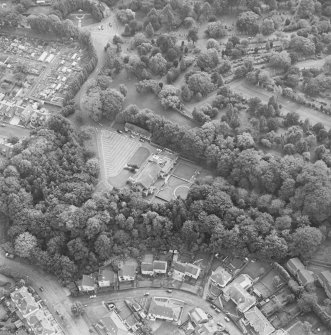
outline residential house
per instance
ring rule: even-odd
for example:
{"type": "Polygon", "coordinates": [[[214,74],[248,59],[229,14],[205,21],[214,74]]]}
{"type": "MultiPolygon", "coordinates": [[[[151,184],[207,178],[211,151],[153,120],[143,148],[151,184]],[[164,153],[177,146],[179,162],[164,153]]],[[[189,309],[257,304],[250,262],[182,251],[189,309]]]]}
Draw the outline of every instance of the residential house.
{"type": "Polygon", "coordinates": [[[297,273],[297,278],[300,284],[305,287],[310,284],[312,284],[315,282],[315,278],[314,277],[313,272],[306,269],[300,269],[297,273]]]}
{"type": "Polygon", "coordinates": [[[189,263],[184,263],[176,261],[173,261],[173,265],[174,277],[178,280],[184,280],[185,275],[186,276],[197,280],[201,272],[201,268],[199,266],[189,263]]]}
{"type": "Polygon", "coordinates": [[[95,282],[95,280],[93,276],[91,275],[83,275],[81,280],[78,283],[78,287],[79,291],[84,292],[89,292],[94,291],[96,287],[95,282]]]}
{"type": "Polygon", "coordinates": [[[276,330],[273,334],[272,332],[272,335],[289,335],[287,331],[282,329],[280,329],[276,330]]]}
{"type": "Polygon", "coordinates": [[[216,334],[219,330],[219,326],[213,321],[209,321],[208,323],[200,324],[195,328],[193,334],[196,335],[205,335],[216,334]]]}
{"type": "Polygon", "coordinates": [[[189,312],[189,316],[192,323],[196,325],[206,323],[209,321],[207,314],[201,309],[201,308],[197,307],[195,308],[189,312]]]}
{"type": "Polygon", "coordinates": [[[141,271],[142,275],[146,275],[153,276],[154,274],[154,270],[153,265],[152,263],[148,263],[142,262],[141,265],[141,271]]]}
{"type": "Polygon", "coordinates": [[[46,315],[43,310],[40,309],[28,317],[26,319],[28,324],[32,329],[34,334],[37,335],[51,335],[55,334],[59,332],[59,329],[54,320],[53,320],[46,315]]]}
{"type": "Polygon", "coordinates": [[[244,318],[243,323],[252,327],[257,335],[268,335],[272,334],[275,330],[275,329],[268,320],[261,312],[257,307],[255,307],[244,313],[244,318]]]}
{"type": "Polygon", "coordinates": [[[116,275],[114,272],[114,271],[107,269],[101,269],[99,270],[98,283],[99,287],[115,287],[116,285],[116,275]]]}
{"type": "Polygon", "coordinates": [[[161,274],[166,274],[167,272],[167,267],[168,265],[166,261],[154,260],[153,263],[153,269],[154,273],[161,274]]]}
{"type": "Polygon", "coordinates": [[[253,285],[253,281],[251,277],[249,275],[245,274],[241,274],[233,280],[231,284],[237,284],[241,286],[245,291],[253,285]]]}
{"type": "Polygon", "coordinates": [[[290,273],[295,277],[300,269],[304,269],[305,267],[302,262],[301,262],[299,258],[292,258],[286,263],[286,267],[290,273]]]}
{"type": "Polygon", "coordinates": [[[218,267],[215,271],[213,271],[211,276],[210,279],[210,280],[212,284],[221,288],[224,288],[229,282],[232,278],[232,275],[228,272],[222,267],[218,267]]]}
{"type": "Polygon", "coordinates": [[[96,326],[97,329],[99,334],[108,335],[125,335],[129,334],[129,331],[123,320],[113,311],[110,314],[100,319],[96,326]]]}
{"type": "Polygon", "coordinates": [[[232,283],[226,287],[223,291],[225,301],[229,301],[231,299],[235,304],[237,307],[238,311],[243,313],[250,309],[250,308],[256,304],[256,298],[247,292],[240,284],[236,283],[232,283]]]}
{"type": "Polygon", "coordinates": [[[186,271],[186,267],[184,263],[178,262],[173,262],[173,274],[176,279],[180,280],[184,280],[185,275],[186,271]]]}
{"type": "Polygon", "coordinates": [[[185,275],[194,279],[198,279],[199,276],[201,272],[201,268],[198,266],[193,264],[187,263],[186,262],[185,269],[185,275]]]}
{"type": "Polygon", "coordinates": [[[26,286],[21,287],[21,288],[10,293],[11,299],[17,308],[24,318],[25,318],[32,314],[39,309],[39,305],[38,304],[35,300],[34,298],[28,290],[26,286]]]}
{"type": "Polygon", "coordinates": [[[128,264],[124,263],[119,270],[118,274],[118,278],[120,282],[129,281],[134,281],[136,276],[136,266],[133,264],[128,264]]]}
{"type": "Polygon", "coordinates": [[[151,319],[157,319],[161,320],[172,321],[176,320],[176,317],[172,308],[168,306],[159,304],[154,300],[153,298],[149,308],[148,315],[151,319]]]}
{"type": "Polygon", "coordinates": [[[317,278],[319,282],[322,286],[324,289],[327,296],[331,299],[331,272],[328,270],[324,271],[322,271],[322,272],[318,274],[317,278]]]}

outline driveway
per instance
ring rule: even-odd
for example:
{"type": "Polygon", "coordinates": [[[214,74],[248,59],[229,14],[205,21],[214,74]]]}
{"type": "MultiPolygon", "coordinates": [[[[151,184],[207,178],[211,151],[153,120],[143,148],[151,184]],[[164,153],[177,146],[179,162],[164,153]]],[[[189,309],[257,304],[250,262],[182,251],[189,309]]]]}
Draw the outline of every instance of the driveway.
{"type": "MultiPolygon", "coordinates": [[[[331,117],[323,113],[306,107],[302,105],[296,103],[283,97],[279,97],[278,101],[282,106],[281,110],[284,115],[290,112],[294,112],[298,113],[303,121],[308,118],[313,125],[316,123],[320,122],[324,125],[326,129],[331,129],[331,117]]],[[[247,83],[244,80],[231,82],[228,86],[232,89],[231,90],[241,95],[246,98],[259,97],[264,103],[268,103],[269,98],[274,95],[274,93],[259,88],[255,86],[251,85],[247,83]]]]}
{"type": "MultiPolygon", "coordinates": [[[[217,314],[213,308],[212,310],[210,303],[196,295],[186,292],[178,290],[173,290],[172,294],[166,293],[166,289],[143,288],[145,289],[133,289],[102,294],[93,299],[91,299],[87,296],[72,298],[79,301],[84,305],[88,305],[88,308],[98,309],[102,303],[107,301],[118,302],[122,301],[126,299],[135,298],[140,298],[147,292],[149,292],[151,296],[174,298],[184,301],[185,305],[195,307],[199,307],[212,315],[215,322],[222,322],[228,329],[231,335],[242,335],[242,332],[231,322],[226,322],[224,318],[225,314],[222,312],[217,314]]],[[[91,324],[98,320],[90,320],[88,315],[85,316],[87,322],[91,324]]],[[[106,308],[105,313],[106,315],[106,308]]]]}
{"type": "Polygon", "coordinates": [[[17,260],[7,259],[1,251],[0,256],[0,273],[3,268],[10,269],[11,273],[25,279],[38,293],[60,325],[66,334],[75,335],[88,335],[89,333],[88,327],[84,319],[80,318],[76,319],[72,318],[71,309],[72,302],[70,297],[68,296],[69,292],[63,287],[62,287],[54,276],[50,275],[41,269],[33,265],[19,262],[17,260]],[[55,312],[56,310],[65,317],[63,322],[55,312]],[[41,287],[45,288],[43,292],[38,289],[41,287]]]}

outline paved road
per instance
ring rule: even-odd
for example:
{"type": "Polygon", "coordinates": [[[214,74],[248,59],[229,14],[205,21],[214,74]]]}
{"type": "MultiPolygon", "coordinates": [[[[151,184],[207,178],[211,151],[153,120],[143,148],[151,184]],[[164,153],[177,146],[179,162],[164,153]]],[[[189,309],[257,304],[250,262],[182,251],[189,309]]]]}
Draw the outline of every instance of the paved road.
{"type": "Polygon", "coordinates": [[[83,318],[75,319],[72,318],[71,309],[72,302],[66,289],[60,285],[56,278],[48,274],[36,266],[19,262],[16,259],[12,260],[7,258],[0,252],[0,273],[2,268],[10,269],[11,272],[16,274],[30,282],[31,286],[34,287],[40,296],[46,303],[49,309],[67,334],[74,335],[88,335],[89,333],[88,326],[83,318]],[[56,310],[64,316],[65,320],[63,323],[55,313],[56,310]],[[44,292],[40,292],[39,287],[44,287],[44,292]]]}
{"type": "MultiPolygon", "coordinates": [[[[300,115],[300,119],[304,120],[308,118],[312,124],[322,122],[327,130],[331,128],[331,117],[325,114],[315,110],[306,107],[286,99],[283,97],[279,97],[278,101],[282,106],[281,110],[284,114],[290,112],[296,112],[300,115]]],[[[267,103],[270,97],[274,95],[274,93],[259,88],[251,85],[242,80],[243,81],[235,81],[230,83],[229,86],[233,91],[238,93],[247,98],[257,97],[261,99],[265,103],[267,103]]]]}
{"type": "MultiPolygon", "coordinates": [[[[196,295],[186,292],[178,290],[173,290],[172,294],[166,293],[166,289],[142,288],[128,290],[102,294],[91,300],[88,296],[73,298],[83,303],[84,305],[88,305],[87,309],[91,308],[96,309],[105,301],[119,302],[126,299],[135,298],[141,298],[146,292],[150,292],[150,296],[167,297],[172,297],[183,301],[186,305],[194,307],[200,307],[207,312],[211,314],[216,322],[222,322],[228,329],[231,335],[242,335],[242,332],[231,322],[226,322],[224,318],[225,314],[221,312],[222,313],[216,313],[214,309],[212,309],[210,303],[196,295]]],[[[91,320],[87,314],[86,318],[89,319],[88,323],[93,323],[97,320],[91,320]]]]}

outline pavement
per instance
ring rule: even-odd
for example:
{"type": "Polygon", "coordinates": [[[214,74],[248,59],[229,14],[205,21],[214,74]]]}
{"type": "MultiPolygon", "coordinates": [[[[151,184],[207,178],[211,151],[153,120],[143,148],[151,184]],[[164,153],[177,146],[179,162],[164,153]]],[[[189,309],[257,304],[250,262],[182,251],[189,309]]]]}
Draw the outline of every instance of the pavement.
{"type": "MultiPolygon", "coordinates": [[[[166,289],[142,288],[136,288],[132,289],[101,294],[94,299],[90,299],[89,296],[84,296],[73,298],[76,301],[80,301],[82,304],[87,305],[87,309],[93,308],[94,309],[99,309],[103,302],[110,301],[116,303],[122,301],[126,299],[139,298],[143,297],[144,294],[148,292],[150,295],[150,297],[155,296],[160,297],[175,298],[183,301],[186,306],[196,307],[200,307],[206,312],[212,315],[215,322],[220,322],[225,325],[228,329],[231,335],[242,335],[242,332],[231,322],[226,322],[224,318],[226,315],[222,312],[218,313],[213,309],[211,308],[211,304],[202,298],[191,293],[173,289],[172,293],[170,294],[166,292],[166,289]]],[[[98,320],[90,320],[88,313],[84,317],[87,323],[92,324],[98,320]]]]}

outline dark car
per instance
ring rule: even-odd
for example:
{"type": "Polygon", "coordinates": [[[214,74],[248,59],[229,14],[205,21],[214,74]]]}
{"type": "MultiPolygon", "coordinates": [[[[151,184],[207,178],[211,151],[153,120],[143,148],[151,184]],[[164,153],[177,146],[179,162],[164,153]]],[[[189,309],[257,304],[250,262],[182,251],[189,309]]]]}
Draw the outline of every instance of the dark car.
{"type": "Polygon", "coordinates": [[[41,287],[39,287],[39,289],[42,293],[44,290],[44,289],[41,285],[41,287]]]}

